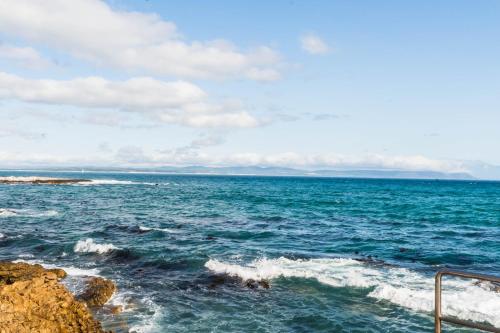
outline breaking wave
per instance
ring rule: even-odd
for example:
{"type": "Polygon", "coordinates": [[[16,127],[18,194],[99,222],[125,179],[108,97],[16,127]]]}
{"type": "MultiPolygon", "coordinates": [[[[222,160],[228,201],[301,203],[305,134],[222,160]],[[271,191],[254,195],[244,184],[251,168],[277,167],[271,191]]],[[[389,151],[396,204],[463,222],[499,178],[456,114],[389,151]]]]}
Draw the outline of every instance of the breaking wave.
{"type": "Polygon", "coordinates": [[[33,259],[22,259],[25,258],[31,258],[33,255],[20,255],[19,259],[12,261],[15,263],[21,262],[31,264],[38,264],[47,269],[56,269],[54,268],[62,269],[70,276],[78,277],[79,276],[99,276],[100,271],[96,268],[80,268],[72,266],[63,266],[46,263],[41,260],[33,259]]]}
{"type": "Polygon", "coordinates": [[[92,238],[88,238],[84,240],[79,240],[74,247],[74,252],[87,253],[94,253],[103,254],[109,252],[113,250],[118,250],[119,248],[110,243],[101,244],[95,243],[93,239],[92,238]]]}
{"type": "MultiPolygon", "coordinates": [[[[269,280],[277,278],[297,278],[314,279],[321,283],[335,287],[365,288],[370,289],[367,295],[378,300],[387,301],[414,311],[430,313],[434,311],[434,278],[403,268],[371,265],[357,260],[340,258],[330,259],[294,260],[281,257],[277,259],[264,259],[256,260],[246,265],[227,263],[212,259],[205,263],[205,267],[218,274],[225,274],[247,280],[269,280]]],[[[442,305],[445,314],[479,322],[488,322],[495,326],[500,326],[500,293],[495,292],[484,286],[475,284],[470,281],[455,279],[446,279],[442,305]]]]}
{"type": "MultiPolygon", "coordinates": [[[[126,180],[104,179],[92,179],[88,181],[84,181],[74,184],[76,186],[83,186],[104,185],[148,185],[152,186],[159,185],[161,185],[157,183],[143,182],[138,182],[126,180]]],[[[165,184],[160,184],[163,185],[165,184]]]]}

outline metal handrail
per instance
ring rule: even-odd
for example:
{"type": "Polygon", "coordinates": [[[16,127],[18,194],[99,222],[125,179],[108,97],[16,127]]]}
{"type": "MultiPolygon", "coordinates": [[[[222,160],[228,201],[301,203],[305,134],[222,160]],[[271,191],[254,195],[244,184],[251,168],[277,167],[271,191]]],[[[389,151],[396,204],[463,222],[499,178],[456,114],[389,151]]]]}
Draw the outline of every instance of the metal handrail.
{"type": "Polygon", "coordinates": [[[435,275],[435,333],[441,333],[441,327],[442,321],[464,326],[489,332],[500,333],[500,329],[492,326],[472,322],[448,316],[443,316],[441,310],[441,290],[442,276],[445,275],[455,276],[463,278],[468,278],[491,282],[500,283],[500,277],[465,272],[446,269],[442,269],[435,275]]]}

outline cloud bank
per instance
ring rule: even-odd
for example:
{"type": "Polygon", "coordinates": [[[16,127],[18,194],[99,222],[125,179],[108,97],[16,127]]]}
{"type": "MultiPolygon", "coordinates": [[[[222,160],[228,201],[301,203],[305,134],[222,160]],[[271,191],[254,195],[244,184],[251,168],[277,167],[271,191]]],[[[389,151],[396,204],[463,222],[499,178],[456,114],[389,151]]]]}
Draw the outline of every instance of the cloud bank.
{"type": "Polygon", "coordinates": [[[126,166],[144,167],[200,165],[211,166],[260,166],[287,167],[309,169],[347,169],[352,170],[359,169],[414,171],[432,171],[448,173],[468,172],[466,165],[462,161],[432,159],[421,155],[399,156],[391,156],[376,154],[357,156],[349,156],[334,154],[327,154],[307,155],[291,152],[273,154],[241,153],[225,154],[221,155],[200,151],[196,148],[203,146],[209,146],[219,144],[212,137],[205,142],[194,142],[190,145],[179,149],[148,151],[136,146],[126,146],[113,151],[108,149],[105,154],[93,156],[61,156],[46,154],[40,154],[24,155],[6,152],[0,152],[0,160],[6,166],[48,166],[52,165],[63,166],[80,166],[84,165],[105,166],[126,166]]]}

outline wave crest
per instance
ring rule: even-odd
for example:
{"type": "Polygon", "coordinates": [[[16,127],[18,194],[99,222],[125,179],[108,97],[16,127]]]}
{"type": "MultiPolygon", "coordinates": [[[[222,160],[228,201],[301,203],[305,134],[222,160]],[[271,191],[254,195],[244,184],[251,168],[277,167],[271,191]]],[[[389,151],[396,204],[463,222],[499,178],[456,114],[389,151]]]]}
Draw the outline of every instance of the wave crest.
{"type": "Polygon", "coordinates": [[[74,248],[74,252],[87,253],[94,253],[103,254],[109,252],[113,250],[118,250],[119,248],[110,243],[101,244],[95,243],[93,239],[92,238],[88,238],[84,240],[79,240],[76,244],[74,248]]]}
{"type": "MultiPolygon", "coordinates": [[[[256,260],[246,265],[227,263],[212,259],[205,263],[205,267],[216,273],[239,277],[244,280],[268,280],[281,277],[315,279],[321,283],[335,287],[373,288],[367,296],[380,300],[384,300],[411,310],[430,313],[434,311],[434,278],[404,268],[375,266],[353,259],[326,259],[294,260],[283,258],[277,259],[264,259],[256,260]]],[[[444,313],[464,319],[480,322],[488,322],[495,326],[500,326],[500,293],[488,290],[469,281],[454,279],[446,279],[446,288],[443,292],[443,301],[442,305],[444,313]]]]}

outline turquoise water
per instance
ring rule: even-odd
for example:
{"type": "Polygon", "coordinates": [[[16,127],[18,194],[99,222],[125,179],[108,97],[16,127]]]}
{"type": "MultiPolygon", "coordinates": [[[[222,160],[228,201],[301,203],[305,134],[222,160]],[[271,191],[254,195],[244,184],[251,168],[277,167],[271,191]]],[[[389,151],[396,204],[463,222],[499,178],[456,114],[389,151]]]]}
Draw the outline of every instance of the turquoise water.
{"type": "MultiPolygon", "coordinates": [[[[124,305],[125,311],[117,317],[104,312],[96,314],[108,328],[122,332],[431,332],[433,328],[433,274],[443,267],[500,275],[500,182],[338,179],[233,176],[204,176],[92,173],[37,173],[1,172],[0,176],[17,176],[82,177],[97,180],[90,185],[0,185],[0,259],[19,260],[66,268],[71,275],[66,284],[76,292],[81,286],[81,275],[99,275],[116,280],[119,290],[110,303],[124,305]],[[258,284],[260,280],[269,281],[269,290],[258,284]]],[[[469,281],[446,279],[443,310],[448,313],[500,326],[500,293],[496,293],[487,285],[475,285],[469,281]]],[[[447,326],[449,332],[467,332],[447,326]]]]}

